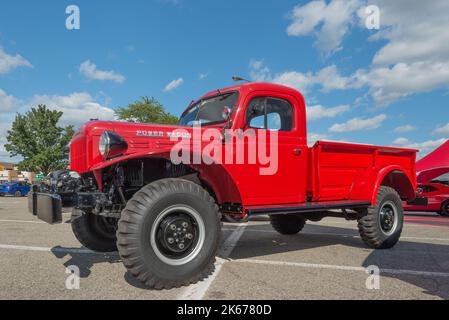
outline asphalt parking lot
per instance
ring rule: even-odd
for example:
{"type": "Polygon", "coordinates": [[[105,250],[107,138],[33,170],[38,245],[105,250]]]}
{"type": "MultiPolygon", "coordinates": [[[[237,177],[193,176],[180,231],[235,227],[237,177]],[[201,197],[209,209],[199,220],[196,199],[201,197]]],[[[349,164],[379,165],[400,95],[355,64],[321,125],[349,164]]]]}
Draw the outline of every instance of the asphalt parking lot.
{"type": "MultiPolygon", "coordinates": [[[[39,221],[28,213],[26,198],[0,198],[0,299],[449,299],[449,219],[430,214],[411,214],[407,216],[403,236],[399,244],[391,250],[377,251],[367,249],[358,237],[355,222],[348,222],[342,219],[329,218],[317,223],[309,223],[299,236],[282,236],[273,231],[266,218],[262,217],[245,225],[224,224],[223,242],[214,274],[206,280],[190,287],[161,291],[146,289],[127,273],[117,254],[98,254],[81,247],[73,235],[69,223],[51,226],[39,221]],[[80,289],[68,290],[65,284],[67,278],[66,267],[76,265],[80,270],[80,289]],[[375,265],[380,269],[379,282],[368,281],[371,289],[365,285],[369,276],[366,267],[375,265]],[[379,289],[371,288],[378,283],[379,289]]],[[[70,215],[65,213],[65,220],[69,220],[70,215]]]]}

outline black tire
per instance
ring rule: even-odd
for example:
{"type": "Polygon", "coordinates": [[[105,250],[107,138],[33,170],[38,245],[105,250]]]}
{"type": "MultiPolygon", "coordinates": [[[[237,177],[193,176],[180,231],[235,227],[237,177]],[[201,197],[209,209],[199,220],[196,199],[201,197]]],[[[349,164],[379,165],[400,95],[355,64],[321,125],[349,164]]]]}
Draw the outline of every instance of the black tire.
{"type": "Polygon", "coordinates": [[[242,218],[235,218],[231,215],[227,214],[223,214],[222,216],[222,220],[223,222],[234,223],[245,223],[249,221],[249,216],[247,215],[242,218]]]}
{"type": "Polygon", "coordinates": [[[78,209],[73,209],[71,216],[71,224],[73,232],[75,236],[83,246],[91,250],[99,252],[113,252],[117,251],[116,239],[117,221],[119,220],[112,218],[108,218],[84,212],[78,209]]]}
{"type": "Polygon", "coordinates": [[[14,194],[15,197],[22,197],[22,195],[21,191],[16,191],[14,194]]]}
{"type": "Polygon", "coordinates": [[[441,209],[438,213],[440,216],[446,217],[449,217],[449,201],[447,201],[442,204],[441,209]]]}
{"type": "Polygon", "coordinates": [[[368,247],[375,249],[386,249],[391,248],[399,241],[403,227],[403,210],[401,198],[397,192],[392,188],[384,186],[380,186],[377,197],[376,206],[368,208],[364,216],[358,220],[358,227],[360,235],[362,239],[368,247]]]}
{"type": "Polygon", "coordinates": [[[270,221],[273,228],[279,233],[285,235],[293,235],[299,233],[304,227],[306,223],[306,218],[299,214],[286,214],[284,215],[270,215],[270,221]]]}
{"type": "Polygon", "coordinates": [[[152,183],[144,187],[133,196],[122,213],[117,232],[119,254],[128,272],[149,287],[157,289],[168,289],[188,285],[199,281],[209,276],[212,272],[221,237],[221,216],[217,205],[209,193],[200,186],[190,181],[179,179],[164,179],[152,183]],[[184,231],[184,238],[176,239],[176,234],[180,229],[169,229],[176,223],[169,219],[182,219],[191,220],[189,227],[192,233],[188,234],[184,231]],[[184,240],[188,242],[183,252],[174,252],[173,247],[179,245],[178,240],[184,244],[184,240]],[[190,235],[192,240],[186,240],[186,235],[190,235]],[[175,237],[176,243],[172,244],[175,237]]]}

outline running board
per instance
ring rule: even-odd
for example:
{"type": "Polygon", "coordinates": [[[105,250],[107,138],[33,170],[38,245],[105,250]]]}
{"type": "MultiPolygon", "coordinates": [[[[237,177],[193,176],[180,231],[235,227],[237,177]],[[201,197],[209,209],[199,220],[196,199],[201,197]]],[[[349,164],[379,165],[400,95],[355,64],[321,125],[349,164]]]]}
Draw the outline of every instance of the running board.
{"type": "Polygon", "coordinates": [[[255,215],[278,214],[284,214],[308,212],[323,211],[341,209],[351,209],[364,208],[370,206],[371,204],[370,202],[366,202],[354,201],[346,200],[348,201],[332,201],[310,202],[302,203],[301,205],[289,206],[269,206],[261,207],[259,206],[247,207],[246,211],[248,215],[255,215]]]}

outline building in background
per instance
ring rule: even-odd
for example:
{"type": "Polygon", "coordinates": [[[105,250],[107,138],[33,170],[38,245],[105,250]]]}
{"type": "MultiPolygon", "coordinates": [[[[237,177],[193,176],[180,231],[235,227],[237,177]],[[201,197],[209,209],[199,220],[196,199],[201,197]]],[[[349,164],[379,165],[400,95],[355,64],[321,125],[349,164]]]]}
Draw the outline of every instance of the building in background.
{"type": "Polygon", "coordinates": [[[31,172],[19,171],[16,164],[12,163],[0,162],[0,183],[19,181],[25,181],[31,183],[36,180],[35,179],[36,177],[35,173],[31,172]]]}

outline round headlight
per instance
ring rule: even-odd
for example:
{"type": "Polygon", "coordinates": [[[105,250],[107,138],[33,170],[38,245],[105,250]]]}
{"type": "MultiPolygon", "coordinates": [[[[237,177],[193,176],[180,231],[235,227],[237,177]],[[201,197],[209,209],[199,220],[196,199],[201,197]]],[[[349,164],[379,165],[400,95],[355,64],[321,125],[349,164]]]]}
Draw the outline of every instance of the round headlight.
{"type": "Polygon", "coordinates": [[[106,159],[109,153],[110,149],[110,139],[109,135],[107,131],[106,131],[101,135],[99,143],[99,151],[103,158],[106,159]]]}
{"type": "Polygon", "coordinates": [[[124,139],[114,132],[109,131],[105,131],[101,136],[99,142],[99,151],[105,161],[106,160],[121,155],[125,152],[128,147],[127,143],[124,139]]]}

